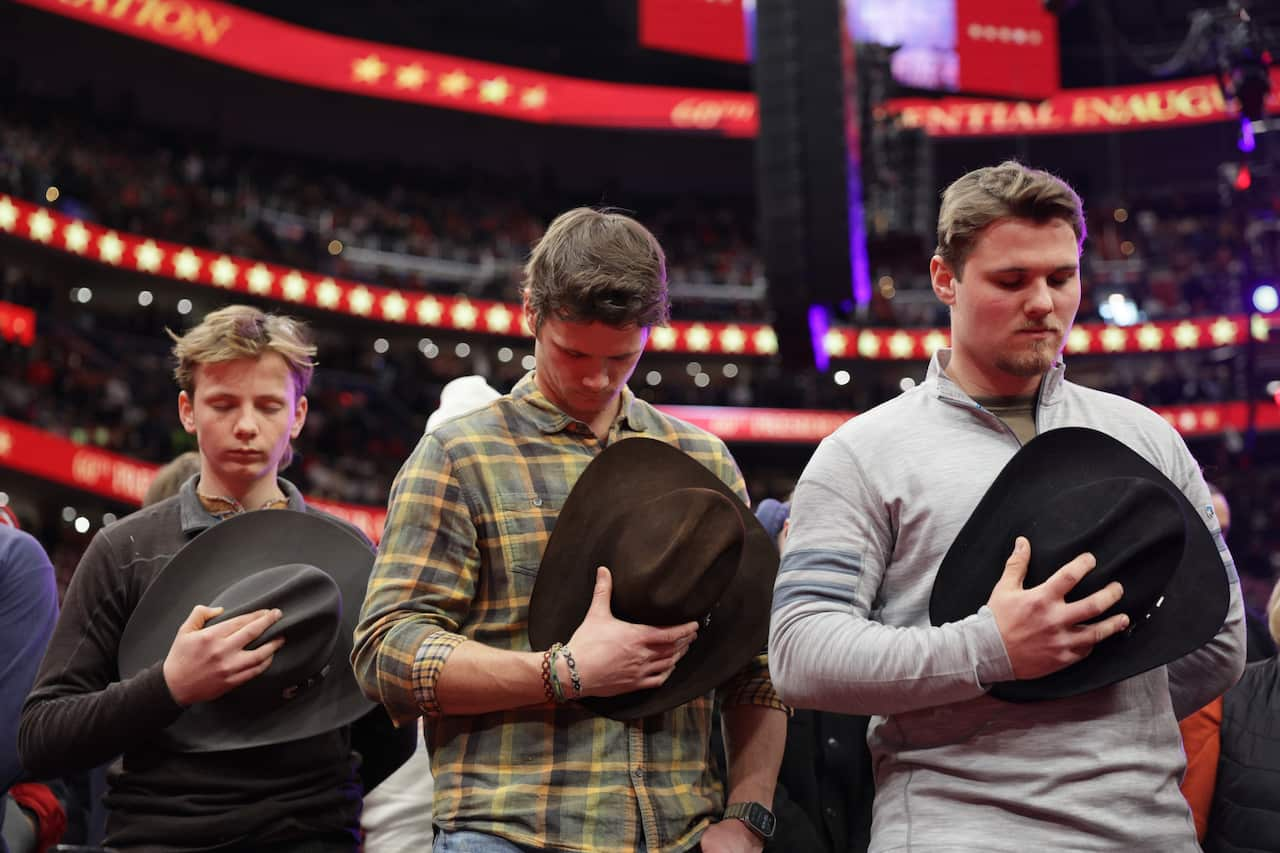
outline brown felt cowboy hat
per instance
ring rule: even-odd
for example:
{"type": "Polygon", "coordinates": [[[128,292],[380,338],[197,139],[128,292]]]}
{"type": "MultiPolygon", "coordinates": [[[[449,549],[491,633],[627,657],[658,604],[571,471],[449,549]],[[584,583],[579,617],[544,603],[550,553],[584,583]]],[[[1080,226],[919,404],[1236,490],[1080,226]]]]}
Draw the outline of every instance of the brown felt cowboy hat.
{"type": "Polygon", "coordinates": [[[1077,601],[1118,580],[1125,590],[1121,600],[1098,619],[1125,612],[1129,617],[1131,628],[1098,644],[1086,659],[1041,678],[997,683],[991,695],[1010,701],[1030,701],[1073,696],[1114,683],[1176,660],[1210,640],[1224,624],[1229,602],[1228,578],[1218,547],[1201,514],[1175,484],[1134,450],[1100,431],[1075,427],[1051,430],[1036,437],[1018,451],[994,481],[950,547],[936,575],[929,613],[934,626],[954,622],[973,614],[987,602],[1019,535],[1030,540],[1031,557],[1024,586],[1037,586],[1081,553],[1092,552],[1098,563],[1067,597],[1077,601]]]}
{"type": "Polygon", "coordinates": [[[587,697],[581,703],[599,714],[624,721],[667,711],[704,694],[728,680],[765,647],[778,553],[772,539],[731,488],[695,459],[667,443],[647,438],[632,438],[615,442],[588,465],[565,502],[542,558],[529,607],[529,638],[533,649],[546,649],[556,642],[567,642],[588,611],[599,565],[610,568],[613,578],[612,612],[618,619],[660,627],[699,621],[698,637],[662,686],[607,698],[587,697]]]}
{"type": "Polygon", "coordinates": [[[348,661],[358,614],[375,557],[369,545],[352,531],[320,515],[283,509],[237,514],[202,533],[177,552],[144,593],[124,630],[118,653],[119,674],[126,679],[164,659],[179,628],[196,604],[226,608],[211,624],[261,609],[280,608],[282,616],[249,649],[283,635],[286,639],[266,671],[218,699],[191,706],[159,736],[167,748],[187,752],[224,751],[302,739],[351,723],[374,707],[358,687],[348,661]]]}

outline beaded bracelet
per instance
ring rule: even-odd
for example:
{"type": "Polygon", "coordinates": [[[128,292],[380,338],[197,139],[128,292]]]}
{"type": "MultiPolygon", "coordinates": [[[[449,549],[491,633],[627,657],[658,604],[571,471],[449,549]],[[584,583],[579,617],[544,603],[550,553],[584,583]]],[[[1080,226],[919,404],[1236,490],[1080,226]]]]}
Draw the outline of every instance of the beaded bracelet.
{"type": "Polygon", "coordinates": [[[570,650],[564,646],[562,653],[568,667],[574,698],[582,696],[582,686],[580,678],[576,668],[576,662],[570,650]]]}

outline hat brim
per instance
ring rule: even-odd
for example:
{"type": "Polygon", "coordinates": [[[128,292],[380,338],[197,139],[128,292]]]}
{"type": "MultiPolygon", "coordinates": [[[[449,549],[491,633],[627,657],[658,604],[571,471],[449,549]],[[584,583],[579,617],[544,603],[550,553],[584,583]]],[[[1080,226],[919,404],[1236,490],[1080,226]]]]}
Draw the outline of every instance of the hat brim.
{"type": "MultiPolygon", "coordinates": [[[[654,498],[687,488],[713,489],[731,499],[741,518],[746,534],[734,579],[710,614],[710,622],[700,627],[697,638],[662,686],[611,697],[587,697],[580,704],[601,715],[619,720],[632,720],[669,710],[717,688],[766,647],[773,586],[780,558],[773,540],[734,491],[706,467],[676,447],[655,439],[636,437],[615,442],[591,462],[574,485],[556,521],[542,559],[530,600],[528,632],[532,649],[544,649],[556,642],[567,642],[588,612],[595,586],[597,563],[584,543],[598,527],[606,507],[610,515],[620,515],[654,498]]],[[[627,565],[607,566],[615,574],[627,571],[627,565]]]]}
{"type": "MultiPolygon", "coordinates": [[[[1134,450],[1098,430],[1069,426],[1040,434],[1022,447],[995,479],[950,547],[936,575],[930,602],[930,619],[935,626],[958,621],[974,613],[987,602],[1019,535],[1028,535],[1035,561],[1035,539],[1030,530],[1038,508],[1049,495],[1108,478],[1135,477],[1157,484],[1174,498],[1182,514],[1186,535],[1183,556],[1164,591],[1163,598],[1137,630],[1117,635],[1097,645],[1087,658],[1054,673],[1035,679],[1000,682],[992,687],[990,695],[1009,701],[1020,702],[1069,697],[1103,687],[1168,663],[1199,648],[1216,634],[1226,618],[1230,596],[1224,566],[1215,540],[1199,513],[1175,484],[1134,450]]],[[[1039,574],[1050,574],[1058,567],[1041,567],[1039,574]]],[[[1031,587],[1035,574],[1029,572],[1027,585],[1031,587]]],[[[1128,614],[1133,621],[1146,614],[1128,614]]]]}
{"type": "Polygon", "coordinates": [[[204,752],[248,748],[312,737],[355,721],[375,706],[360,690],[348,661],[360,609],[375,556],[366,542],[339,523],[311,513],[282,509],[241,513],[199,534],[178,552],[149,586],[131,615],[120,642],[118,660],[121,678],[128,678],[164,659],[178,630],[196,604],[209,604],[223,589],[254,572],[289,563],[306,563],[322,569],[334,579],[343,595],[341,625],[326,677],[317,685],[269,711],[250,714],[239,706],[234,691],[217,700],[194,704],[161,734],[166,747],[181,752],[204,752]]]}

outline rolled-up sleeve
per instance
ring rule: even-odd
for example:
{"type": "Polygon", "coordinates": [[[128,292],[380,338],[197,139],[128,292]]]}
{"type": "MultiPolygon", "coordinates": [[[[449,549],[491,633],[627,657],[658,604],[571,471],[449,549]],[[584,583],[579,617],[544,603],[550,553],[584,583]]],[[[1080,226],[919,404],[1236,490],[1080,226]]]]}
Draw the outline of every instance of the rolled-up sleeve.
{"type": "Polygon", "coordinates": [[[433,433],[423,437],[393,483],[385,527],[356,630],[351,661],[358,681],[366,695],[385,706],[393,721],[402,726],[422,715],[440,713],[435,698],[435,684],[450,652],[466,638],[458,632],[473,604],[480,559],[470,506],[446,448],[433,433]]]}

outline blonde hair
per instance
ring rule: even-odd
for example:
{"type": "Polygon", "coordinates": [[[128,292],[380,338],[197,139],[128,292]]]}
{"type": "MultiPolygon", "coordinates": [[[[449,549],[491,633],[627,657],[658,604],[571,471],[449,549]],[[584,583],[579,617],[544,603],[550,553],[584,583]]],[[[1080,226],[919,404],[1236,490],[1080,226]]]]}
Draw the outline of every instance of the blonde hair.
{"type": "Polygon", "coordinates": [[[172,353],[176,361],[174,376],[180,388],[189,394],[194,394],[195,370],[199,365],[223,362],[244,358],[257,358],[269,352],[276,352],[286,360],[294,385],[295,401],[305,395],[314,371],[317,348],[311,341],[305,324],[293,318],[267,313],[255,307],[244,305],[232,305],[209,313],[199,324],[180,336],[168,331],[174,342],[172,353]]]}
{"type": "Polygon", "coordinates": [[[534,248],[524,270],[524,293],[538,329],[549,315],[571,322],[601,322],[614,327],[665,325],[670,316],[665,255],[655,236],[635,219],[618,212],[581,207],[563,213],[554,219],[534,248]]]}
{"type": "Polygon", "coordinates": [[[1075,233],[1078,246],[1082,246],[1087,234],[1081,199],[1071,186],[1060,178],[1045,171],[1029,168],[1012,159],[995,166],[985,167],[969,172],[952,183],[943,191],[937,230],[938,241],[935,253],[945,261],[957,278],[962,276],[963,266],[975,245],[982,230],[998,220],[1012,218],[1027,219],[1042,223],[1057,219],[1067,222],[1075,233]]]}

